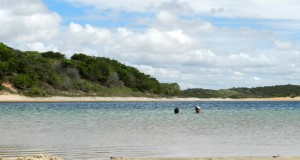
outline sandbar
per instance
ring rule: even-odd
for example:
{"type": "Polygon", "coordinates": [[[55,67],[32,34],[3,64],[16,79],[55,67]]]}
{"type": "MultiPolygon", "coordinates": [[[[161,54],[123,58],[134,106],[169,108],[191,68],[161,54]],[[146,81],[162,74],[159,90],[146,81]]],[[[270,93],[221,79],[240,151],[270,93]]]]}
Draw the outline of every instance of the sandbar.
{"type": "Polygon", "coordinates": [[[3,94],[5,95],[0,95],[0,102],[153,102],[151,101],[157,102],[188,101],[300,101],[300,97],[290,98],[292,97],[287,97],[265,98],[247,98],[243,99],[215,98],[180,98],[176,97],[164,98],[160,97],[156,98],[144,97],[64,97],[60,96],[46,97],[28,97],[17,94],[3,94]]]}

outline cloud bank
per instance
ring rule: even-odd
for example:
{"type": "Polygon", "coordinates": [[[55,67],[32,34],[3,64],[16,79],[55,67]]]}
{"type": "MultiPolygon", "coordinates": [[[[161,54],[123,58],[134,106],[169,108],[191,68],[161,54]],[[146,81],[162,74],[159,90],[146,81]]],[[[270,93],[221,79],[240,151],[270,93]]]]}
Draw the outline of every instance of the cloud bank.
{"type": "MultiPolygon", "coordinates": [[[[60,9],[51,8],[46,1],[36,0],[21,0],[17,3],[7,0],[1,0],[0,7],[0,41],[22,50],[59,51],[70,56],[74,53],[84,53],[96,56],[104,56],[118,60],[128,65],[132,65],[142,71],[155,77],[162,82],[178,82],[183,89],[192,87],[205,88],[253,87],[258,86],[284,84],[300,84],[300,65],[299,32],[289,24],[300,19],[300,6],[300,2],[293,0],[281,0],[269,1],[249,0],[237,1],[233,0],[225,1],[218,0],[212,1],[174,0],[170,1],[164,0],[159,2],[152,0],[139,1],[135,0],[112,1],[96,0],[64,0],[63,3],[77,9],[82,10],[84,14],[78,17],[69,17],[60,9]],[[101,16],[93,20],[85,19],[89,15],[100,15],[104,13],[110,17],[101,16]],[[118,24],[113,27],[109,24],[118,24]],[[120,24],[115,22],[125,22],[120,24]]],[[[63,2],[55,0],[50,2],[58,5],[63,2]]]]}

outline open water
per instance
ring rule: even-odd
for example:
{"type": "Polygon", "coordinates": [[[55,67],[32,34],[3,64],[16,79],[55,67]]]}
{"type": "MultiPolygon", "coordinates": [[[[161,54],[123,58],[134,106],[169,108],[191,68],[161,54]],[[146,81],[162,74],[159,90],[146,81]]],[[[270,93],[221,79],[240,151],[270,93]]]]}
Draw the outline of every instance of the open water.
{"type": "Polygon", "coordinates": [[[300,156],[300,102],[122,102],[100,103],[0,103],[0,157],[6,157],[28,155],[43,153],[58,156],[68,160],[85,160],[108,159],[112,156],[135,157],[198,157],[221,156],[270,156],[274,155],[291,156],[300,156]],[[200,105],[204,111],[199,114],[194,113],[195,105],[200,105]],[[179,107],[181,112],[177,115],[173,114],[174,107],[179,107]]]}

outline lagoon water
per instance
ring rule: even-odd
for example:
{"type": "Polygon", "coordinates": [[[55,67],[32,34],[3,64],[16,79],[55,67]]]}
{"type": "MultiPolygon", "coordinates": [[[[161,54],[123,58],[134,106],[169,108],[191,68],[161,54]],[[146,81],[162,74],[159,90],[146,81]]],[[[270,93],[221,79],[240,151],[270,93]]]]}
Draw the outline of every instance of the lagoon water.
{"type": "Polygon", "coordinates": [[[107,159],[112,156],[135,157],[195,157],[228,156],[270,156],[274,155],[295,156],[300,156],[300,102],[110,102],[102,103],[96,102],[94,103],[0,103],[0,157],[6,157],[28,155],[43,153],[61,157],[67,160],[86,160],[107,159]],[[199,114],[194,113],[194,105],[201,105],[203,112],[199,114]],[[175,107],[180,107],[180,112],[177,116],[173,112],[175,107]]]}

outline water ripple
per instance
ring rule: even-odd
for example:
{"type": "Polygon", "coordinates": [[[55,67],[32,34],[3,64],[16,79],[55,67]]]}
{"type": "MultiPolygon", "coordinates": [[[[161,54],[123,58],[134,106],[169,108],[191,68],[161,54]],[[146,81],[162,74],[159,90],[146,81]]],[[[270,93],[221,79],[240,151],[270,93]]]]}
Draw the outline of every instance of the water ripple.
{"type": "Polygon", "coordinates": [[[67,159],[106,159],[112,156],[139,157],[190,157],[248,155],[265,156],[277,154],[284,155],[299,155],[300,143],[300,102],[172,102],[110,102],[108,103],[0,103],[0,157],[10,157],[43,153],[56,155],[67,159]],[[201,105],[204,110],[200,115],[193,112],[195,105],[201,105]],[[181,109],[179,115],[174,115],[173,110],[176,106],[181,109]]]}

